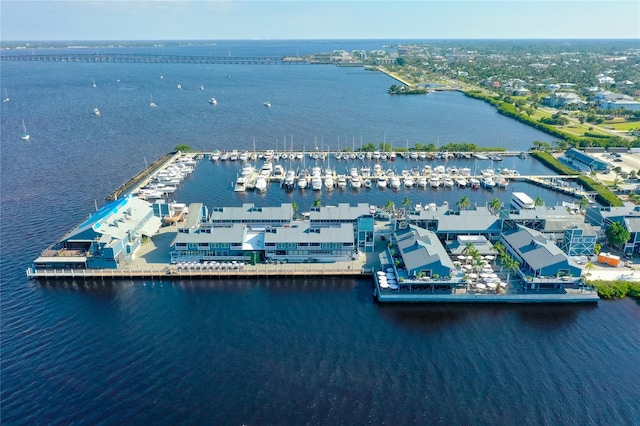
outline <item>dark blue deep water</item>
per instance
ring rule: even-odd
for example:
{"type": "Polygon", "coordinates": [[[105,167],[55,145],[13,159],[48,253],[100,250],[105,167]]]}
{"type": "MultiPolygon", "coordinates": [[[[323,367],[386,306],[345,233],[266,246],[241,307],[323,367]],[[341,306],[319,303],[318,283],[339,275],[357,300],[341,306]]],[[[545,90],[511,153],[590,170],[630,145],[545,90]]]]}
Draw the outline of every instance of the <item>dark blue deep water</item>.
{"type": "MultiPolygon", "coordinates": [[[[2,63],[1,84],[12,100],[1,105],[0,184],[0,321],[0,412],[2,424],[360,424],[530,424],[640,424],[640,306],[632,300],[601,302],[596,306],[383,306],[373,303],[370,280],[322,279],[251,281],[209,281],[29,282],[23,271],[42,249],[85,218],[111,191],[179,143],[205,149],[257,149],[275,149],[293,141],[294,150],[318,146],[325,150],[387,140],[395,145],[458,142],[526,150],[534,140],[552,141],[551,137],[500,116],[487,105],[453,92],[396,98],[385,93],[393,81],[382,74],[332,66],[234,66],[53,63],[2,63]],[[32,140],[20,141],[23,119],[32,140]],[[101,108],[101,118],[90,114],[94,106],[101,108]],[[213,95],[219,102],[215,108],[206,102],[213,95]],[[148,107],[151,96],[158,108],[148,107]]],[[[203,162],[175,196],[181,202],[201,201],[208,205],[273,204],[295,201],[304,210],[318,195],[326,205],[340,202],[401,203],[405,196],[415,203],[454,203],[466,194],[479,206],[495,196],[506,202],[515,187],[554,205],[571,199],[520,183],[504,191],[436,190],[339,192],[315,194],[287,193],[274,186],[265,195],[232,193],[230,185],[238,167],[203,162]]],[[[360,48],[353,42],[222,42],[211,46],[121,47],[116,51],[152,51],[163,48],[165,53],[232,55],[289,54],[360,48]]],[[[542,174],[545,168],[529,159],[506,159],[501,166],[542,174]]],[[[352,164],[332,161],[331,167],[340,171],[352,164]]],[[[380,48],[382,43],[367,41],[362,48],[380,48]]]]}

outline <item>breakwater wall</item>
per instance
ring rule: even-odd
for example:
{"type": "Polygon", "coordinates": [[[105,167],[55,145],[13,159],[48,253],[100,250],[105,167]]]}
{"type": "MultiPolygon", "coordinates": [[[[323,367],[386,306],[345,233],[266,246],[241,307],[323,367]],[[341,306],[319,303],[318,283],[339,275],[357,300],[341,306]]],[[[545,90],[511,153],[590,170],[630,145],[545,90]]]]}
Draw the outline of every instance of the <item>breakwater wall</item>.
{"type": "Polygon", "coordinates": [[[118,188],[108,196],[106,198],[107,201],[112,201],[117,199],[132,188],[141,183],[145,179],[149,178],[171,161],[172,161],[181,153],[174,152],[166,154],[118,188]]]}

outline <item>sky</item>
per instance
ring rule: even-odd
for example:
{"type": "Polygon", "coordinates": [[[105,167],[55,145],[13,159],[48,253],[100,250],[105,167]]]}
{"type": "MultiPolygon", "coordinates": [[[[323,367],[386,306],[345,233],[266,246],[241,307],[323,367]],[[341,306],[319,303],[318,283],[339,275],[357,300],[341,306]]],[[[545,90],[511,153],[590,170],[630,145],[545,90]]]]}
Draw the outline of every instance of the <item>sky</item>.
{"type": "Polygon", "coordinates": [[[304,0],[290,1],[256,0],[250,1],[176,0],[165,1],[154,0],[0,0],[0,41],[109,40],[188,40],[271,39],[469,39],[612,38],[640,39],[640,1],[614,0],[533,0],[464,0],[363,1],[304,0]]]}

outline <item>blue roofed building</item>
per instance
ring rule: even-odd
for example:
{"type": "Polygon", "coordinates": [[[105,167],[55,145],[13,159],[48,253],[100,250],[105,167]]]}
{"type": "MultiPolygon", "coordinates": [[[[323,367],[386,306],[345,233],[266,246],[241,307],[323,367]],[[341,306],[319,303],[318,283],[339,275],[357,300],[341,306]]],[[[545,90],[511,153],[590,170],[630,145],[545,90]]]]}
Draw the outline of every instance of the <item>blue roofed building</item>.
{"type": "Polygon", "coordinates": [[[125,260],[132,259],[141,244],[144,237],[151,237],[157,232],[161,225],[161,220],[153,214],[152,204],[138,198],[126,197],[109,203],[94,213],[86,220],[64,236],[56,245],[45,251],[34,262],[35,268],[92,268],[105,269],[116,268],[125,260]]]}
{"type": "Polygon", "coordinates": [[[425,229],[414,225],[409,225],[409,227],[398,231],[394,234],[396,244],[409,277],[421,275],[427,277],[446,277],[451,276],[455,267],[445,248],[434,232],[425,229]]]}
{"type": "Polygon", "coordinates": [[[629,239],[624,245],[622,250],[626,253],[640,253],[640,206],[629,203],[623,206],[617,207],[607,206],[609,207],[602,207],[594,206],[587,209],[585,216],[587,222],[595,226],[600,226],[602,231],[600,237],[604,238],[604,232],[608,226],[615,222],[624,226],[631,234],[629,239]]]}
{"type": "MultiPolygon", "coordinates": [[[[576,162],[580,165],[594,171],[603,171],[609,169],[609,164],[586,153],[575,148],[571,148],[565,152],[564,156],[569,160],[569,164],[571,165],[571,162],[576,162]]],[[[581,167],[577,167],[575,168],[581,169],[581,167]]]]}
{"type": "Polygon", "coordinates": [[[558,288],[563,282],[568,283],[578,281],[582,273],[582,268],[553,242],[546,238],[541,232],[521,226],[518,229],[502,235],[500,240],[506,249],[507,253],[521,264],[518,273],[524,281],[525,288],[558,288]]]}

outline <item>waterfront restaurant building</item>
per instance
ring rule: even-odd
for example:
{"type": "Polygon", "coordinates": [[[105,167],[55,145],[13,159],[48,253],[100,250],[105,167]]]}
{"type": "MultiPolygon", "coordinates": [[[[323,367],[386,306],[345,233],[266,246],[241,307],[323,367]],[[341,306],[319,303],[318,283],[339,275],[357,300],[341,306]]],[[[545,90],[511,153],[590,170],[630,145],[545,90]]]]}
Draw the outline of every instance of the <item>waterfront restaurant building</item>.
{"type": "MultiPolygon", "coordinates": [[[[247,261],[255,263],[261,260],[287,262],[331,262],[352,260],[358,251],[373,250],[373,217],[369,210],[368,204],[360,204],[354,207],[344,204],[316,208],[310,212],[309,220],[293,220],[293,209],[291,204],[283,204],[279,207],[256,207],[252,204],[245,204],[241,207],[213,208],[208,221],[201,212],[195,218],[190,215],[185,223],[178,226],[178,232],[172,244],[171,263],[186,262],[219,261],[247,261]]],[[[191,204],[188,211],[205,212],[200,204],[191,204]]]]}
{"type": "Polygon", "coordinates": [[[126,197],[109,203],[94,213],[86,220],[64,236],[55,246],[44,251],[41,256],[34,261],[34,268],[81,268],[114,269],[124,261],[133,258],[144,237],[151,237],[157,232],[161,225],[161,220],[153,214],[152,205],[144,200],[132,197],[126,197]]]}
{"type": "Polygon", "coordinates": [[[623,206],[617,207],[599,207],[595,206],[587,209],[585,219],[589,223],[595,226],[600,226],[602,231],[602,236],[604,239],[604,232],[608,226],[614,222],[620,223],[630,232],[630,239],[624,244],[623,251],[626,253],[640,253],[640,206],[629,203],[623,206]]]}
{"type": "Polygon", "coordinates": [[[525,287],[529,289],[542,288],[558,288],[562,283],[562,277],[568,282],[578,280],[582,273],[582,268],[553,242],[549,240],[540,232],[521,226],[516,230],[501,235],[501,241],[508,253],[520,263],[519,275],[523,278],[525,287]]]}
{"type": "Polygon", "coordinates": [[[454,271],[455,267],[447,252],[435,233],[420,227],[413,225],[409,225],[409,227],[395,232],[394,236],[399,252],[401,256],[409,277],[413,277],[421,275],[429,278],[440,277],[450,277],[454,271]]]}

